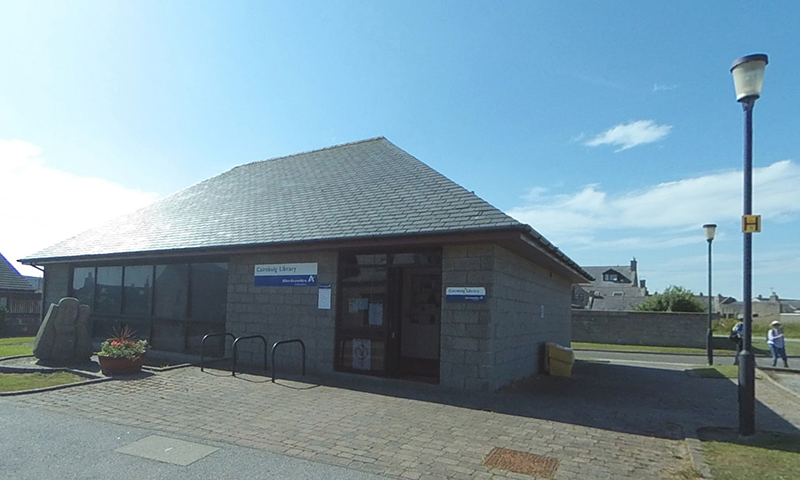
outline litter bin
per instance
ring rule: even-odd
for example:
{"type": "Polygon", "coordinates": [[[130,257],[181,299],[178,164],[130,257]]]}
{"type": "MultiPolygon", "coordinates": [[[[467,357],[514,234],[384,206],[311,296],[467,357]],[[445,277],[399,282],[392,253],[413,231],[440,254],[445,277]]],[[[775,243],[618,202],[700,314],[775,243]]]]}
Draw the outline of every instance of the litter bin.
{"type": "Polygon", "coordinates": [[[571,348],[565,347],[552,343],[547,343],[546,346],[547,351],[548,371],[551,376],[570,377],[573,364],[574,364],[574,354],[571,348]]]}

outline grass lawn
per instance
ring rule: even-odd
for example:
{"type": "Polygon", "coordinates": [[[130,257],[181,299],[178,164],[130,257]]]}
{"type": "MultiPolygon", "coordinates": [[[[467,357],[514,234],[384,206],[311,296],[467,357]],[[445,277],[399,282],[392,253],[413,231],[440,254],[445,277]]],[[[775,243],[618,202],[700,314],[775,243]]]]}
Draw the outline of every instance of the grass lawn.
{"type": "MultiPolygon", "coordinates": [[[[716,365],[712,366],[698,367],[687,370],[691,375],[702,378],[720,378],[734,379],[738,378],[738,371],[739,367],[734,365],[716,365]]],[[[757,370],[755,374],[755,379],[763,379],[762,374],[757,370]]]]}
{"type": "MultiPolygon", "coordinates": [[[[66,372],[58,372],[56,373],[0,373],[0,392],[4,393],[24,390],[28,390],[48,387],[72,383],[86,380],[86,378],[66,372]]],[[[10,338],[0,338],[0,358],[19,355],[32,355],[34,337],[12,337],[10,338]]]]}
{"type": "Polygon", "coordinates": [[[673,347],[644,346],[634,345],[627,345],[607,344],[583,342],[572,342],[572,348],[583,349],[609,350],[612,351],[635,351],[640,352],[663,353],[694,354],[705,354],[705,349],[695,348],[673,347]]]}
{"type": "Polygon", "coordinates": [[[699,429],[698,434],[702,442],[703,454],[716,480],[787,480],[800,478],[800,436],[765,432],[756,434],[750,437],[742,437],[733,429],[709,429],[699,429]]]}
{"type": "Polygon", "coordinates": [[[19,355],[32,355],[33,344],[35,337],[11,337],[9,338],[0,338],[0,358],[19,355]]]}
{"type": "MultiPolygon", "coordinates": [[[[582,342],[572,342],[572,347],[579,349],[591,349],[613,351],[632,351],[654,353],[691,354],[706,354],[705,348],[670,347],[605,344],[582,342]]],[[[714,355],[723,357],[728,356],[733,357],[735,345],[725,337],[718,336],[714,338],[714,355]]],[[[753,354],[763,356],[771,356],[768,346],[765,339],[753,337],[753,354]]],[[[786,342],[787,355],[800,355],[800,342],[795,342],[790,340],[786,342]]]]}
{"type": "Polygon", "coordinates": [[[48,387],[78,382],[87,380],[86,378],[67,372],[58,372],[54,373],[4,373],[0,374],[0,392],[4,393],[24,390],[28,390],[48,387]]]}

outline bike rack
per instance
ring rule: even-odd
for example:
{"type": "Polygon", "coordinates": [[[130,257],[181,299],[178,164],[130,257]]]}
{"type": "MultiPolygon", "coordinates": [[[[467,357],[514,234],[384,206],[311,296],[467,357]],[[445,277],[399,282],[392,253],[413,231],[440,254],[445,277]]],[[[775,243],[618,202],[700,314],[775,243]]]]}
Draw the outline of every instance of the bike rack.
{"type": "Polygon", "coordinates": [[[206,339],[211,337],[224,336],[228,336],[233,337],[235,342],[236,337],[231,333],[211,333],[213,334],[208,334],[203,337],[201,341],[201,345],[200,362],[201,372],[204,371],[204,350],[206,339]]]}
{"type": "Polygon", "coordinates": [[[267,342],[264,336],[260,335],[250,335],[248,336],[244,336],[238,337],[234,340],[232,349],[233,351],[232,376],[235,376],[235,371],[237,360],[237,345],[240,340],[253,339],[257,338],[261,339],[264,345],[264,370],[267,371],[267,342]]]}
{"type": "Polygon", "coordinates": [[[305,376],[306,353],[306,349],[304,344],[302,340],[298,339],[291,339],[289,340],[285,340],[274,343],[271,349],[272,369],[272,383],[275,383],[276,373],[275,353],[276,347],[283,344],[294,343],[299,343],[302,348],[302,375],[305,376]]]}

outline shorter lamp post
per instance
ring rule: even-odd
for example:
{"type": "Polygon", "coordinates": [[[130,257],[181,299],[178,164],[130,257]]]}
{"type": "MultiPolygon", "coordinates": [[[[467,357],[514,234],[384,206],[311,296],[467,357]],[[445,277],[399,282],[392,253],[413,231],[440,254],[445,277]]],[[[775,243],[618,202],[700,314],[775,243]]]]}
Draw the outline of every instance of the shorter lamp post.
{"type": "Polygon", "coordinates": [[[708,244],[708,318],[706,346],[708,365],[713,365],[713,352],[712,343],[713,339],[712,328],[712,250],[712,243],[715,236],[716,224],[705,224],[703,226],[708,244]]]}

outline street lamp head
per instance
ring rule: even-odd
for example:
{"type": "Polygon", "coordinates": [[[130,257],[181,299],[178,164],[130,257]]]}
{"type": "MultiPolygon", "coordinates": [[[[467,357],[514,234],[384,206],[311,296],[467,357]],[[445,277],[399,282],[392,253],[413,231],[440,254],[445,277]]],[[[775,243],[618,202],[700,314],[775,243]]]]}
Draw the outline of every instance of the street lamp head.
{"type": "Polygon", "coordinates": [[[715,224],[706,224],[702,226],[705,230],[705,235],[708,242],[709,242],[713,241],[715,236],[715,232],[717,225],[715,224]]]}
{"type": "Polygon", "coordinates": [[[753,101],[759,97],[762,89],[765,69],[768,62],[768,56],[765,54],[753,54],[737,59],[733,64],[731,68],[738,102],[749,101],[753,101]]]}

